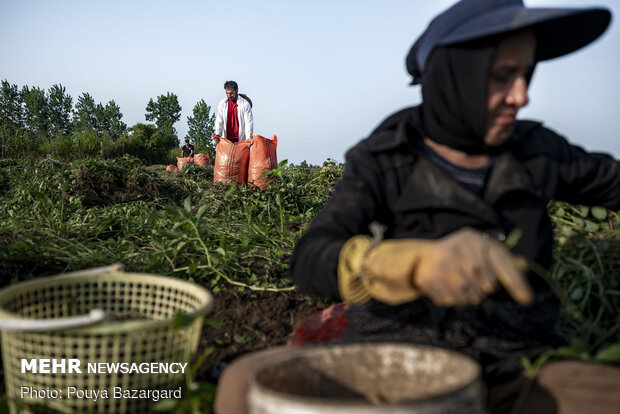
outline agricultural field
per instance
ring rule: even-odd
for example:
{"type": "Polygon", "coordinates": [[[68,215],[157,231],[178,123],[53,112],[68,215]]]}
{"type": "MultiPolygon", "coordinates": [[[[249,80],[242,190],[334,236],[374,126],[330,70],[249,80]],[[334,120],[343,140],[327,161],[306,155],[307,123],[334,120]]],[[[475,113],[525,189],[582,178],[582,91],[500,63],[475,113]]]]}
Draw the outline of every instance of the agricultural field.
{"type": "MultiPolygon", "coordinates": [[[[244,353],[286,343],[294,329],[309,315],[330,305],[321,299],[296,292],[288,277],[288,260],[295,242],[326,201],[342,173],[343,165],[327,160],[328,168],[281,165],[269,173],[273,181],[269,188],[227,186],[213,182],[213,168],[190,164],[177,173],[166,172],[163,165],[145,165],[136,158],[127,156],[104,161],[90,158],[73,161],[0,159],[0,285],[4,286],[24,280],[76,270],[122,262],[126,271],[174,276],[203,285],[213,293],[216,307],[206,320],[195,366],[195,381],[202,386],[178,405],[169,407],[172,412],[208,412],[217,377],[225,363],[244,353]],[[196,405],[204,411],[192,411],[196,405]]],[[[559,327],[569,346],[546,355],[540,361],[523,361],[526,367],[533,369],[551,358],[574,357],[612,362],[620,361],[620,214],[600,208],[591,208],[555,202],[548,207],[556,228],[556,259],[546,277],[565,304],[559,327]]]]}

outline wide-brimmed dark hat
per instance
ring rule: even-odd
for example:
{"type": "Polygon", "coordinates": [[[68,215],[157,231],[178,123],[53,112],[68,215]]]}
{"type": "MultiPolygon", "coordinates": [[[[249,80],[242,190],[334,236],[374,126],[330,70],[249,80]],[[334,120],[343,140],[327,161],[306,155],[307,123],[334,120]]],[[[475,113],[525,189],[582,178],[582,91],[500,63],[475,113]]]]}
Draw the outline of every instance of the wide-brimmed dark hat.
{"type": "Polygon", "coordinates": [[[428,60],[434,49],[438,47],[456,44],[526,28],[531,28],[537,40],[536,60],[540,61],[555,58],[572,52],[583,47],[598,38],[608,27],[612,16],[608,9],[600,8],[579,9],[575,8],[526,8],[521,0],[461,0],[435,18],[413,46],[406,59],[407,70],[414,78],[414,83],[418,83],[428,60]]]}

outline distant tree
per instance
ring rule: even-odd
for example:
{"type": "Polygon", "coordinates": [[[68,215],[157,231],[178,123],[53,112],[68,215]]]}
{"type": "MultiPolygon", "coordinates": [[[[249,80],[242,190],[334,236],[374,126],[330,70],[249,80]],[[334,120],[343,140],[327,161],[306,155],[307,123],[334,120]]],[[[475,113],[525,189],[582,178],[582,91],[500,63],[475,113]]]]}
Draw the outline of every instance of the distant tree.
{"type": "Polygon", "coordinates": [[[108,134],[109,138],[113,143],[115,141],[127,131],[127,125],[121,121],[123,115],[120,111],[120,107],[116,104],[114,100],[110,100],[100,112],[102,116],[100,121],[103,125],[104,132],[108,134]]]}
{"type": "Polygon", "coordinates": [[[12,135],[15,135],[20,128],[23,128],[23,121],[24,111],[22,106],[23,102],[17,85],[11,84],[7,81],[3,79],[0,90],[0,120],[3,130],[12,135]]]}
{"type": "Polygon", "coordinates": [[[196,153],[206,152],[213,159],[215,152],[215,146],[211,136],[214,130],[215,114],[211,114],[211,107],[205,103],[204,99],[202,99],[193,107],[193,116],[187,118],[188,127],[189,129],[185,139],[189,139],[194,144],[196,153]]]}
{"type": "Polygon", "coordinates": [[[49,137],[48,99],[44,90],[37,87],[30,88],[26,84],[21,91],[21,96],[24,103],[25,121],[25,127],[33,140],[34,138],[36,146],[42,143],[49,137]]]}
{"type": "Polygon", "coordinates": [[[3,159],[7,153],[7,144],[10,139],[15,137],[22,125],[23,112],[21,96],[17,85],[10,84],[7,80],[3,80],[0,89],[0,155],[3,159]]]}
{"type": "Polygon", "coordinates": [[[76,131],[83,132],[93,131],[99,133],[101,129],[99,123],[99,119],[97,106],[92,96],[89,93],[85,92],[78,97],[73,114],[73,118],[76,131]]]}
{"type": "Polygon", "coordinates": [[[151,98],[147,104],[145,117],[147,121],[154,121],[158,129],[171,128],[175,135],[176,131],[173,126],[175,122],[179,121],[181,116],[180,114],[182,109],[175,94],[168,92],[167,94],[158,96],[156,102],[151,98]]]}
{"type": "Polygon", "coordinates": [[[3,80],[0,89],[0,156],[4,158],[7,153],[7,142],[15,137],[23,126],[23,104],[19,90],[17,85],[11,84],[7,81],[3,80]]]}
{"type": "Polygon", "coordinates": [[[65,87],[59,84],[55,84],[48,90],[48,113],[51,129],[57,136],[60,135],[66,136],[70,135],[72,127],[71,120],[72,103],[73,101],[72,97],[66,93],[65,87]]]}

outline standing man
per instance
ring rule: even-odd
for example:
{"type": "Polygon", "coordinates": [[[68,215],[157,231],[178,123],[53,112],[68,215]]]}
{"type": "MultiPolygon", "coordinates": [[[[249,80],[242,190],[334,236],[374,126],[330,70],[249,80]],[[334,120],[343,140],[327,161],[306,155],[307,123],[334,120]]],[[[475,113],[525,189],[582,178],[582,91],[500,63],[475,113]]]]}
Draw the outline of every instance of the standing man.
{"type": "Polygon", "coordinates": [[[225,92],[227,97],[219,102],[217,112],[215,127],[215,135],[221,136],[233,142],[244,141],[252,138],[254,124],[251,104],[248,100],[238,93],[238,84],[234,81],[227,81],[224,85],[225,92]]]}
{"type": "Polygon", "coordinates": [[[194,155],[194,146],[191,144],[190,143],[189,139],[185,139],[185,144],[182,148],[182,157],[193,157],[194,155]]]}

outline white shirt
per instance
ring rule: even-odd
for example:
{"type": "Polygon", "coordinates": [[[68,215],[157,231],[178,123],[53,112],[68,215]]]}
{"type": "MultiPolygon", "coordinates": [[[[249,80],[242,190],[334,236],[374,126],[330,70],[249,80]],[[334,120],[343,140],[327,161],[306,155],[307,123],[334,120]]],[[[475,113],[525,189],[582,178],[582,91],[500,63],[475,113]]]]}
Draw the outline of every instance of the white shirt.
{"type": "MultiPolygon", "coordinates": [[[[237,109],[239,128],[239,141],[242,141],[252,139],[253,129],[253,116],[251,107],[248,101],[239,95],[237,101],[237,109]]],[[[215,128],[215,135],[227,138],[226,133],[226,129],[228,109],[228,98],[225,98],[219,102],[216,115],[215,128]]]]}

